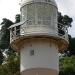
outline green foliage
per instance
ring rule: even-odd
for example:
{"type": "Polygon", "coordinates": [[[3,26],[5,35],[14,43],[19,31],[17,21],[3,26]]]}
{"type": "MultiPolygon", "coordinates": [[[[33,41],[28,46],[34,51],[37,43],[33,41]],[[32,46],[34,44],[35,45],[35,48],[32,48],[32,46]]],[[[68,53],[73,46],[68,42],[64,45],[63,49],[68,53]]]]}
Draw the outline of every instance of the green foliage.
{"type": "Polygon", "coordinates": [[[62,21],[63,17],[61,13],[59,11],[58,13],[58,22],[60,23],[64,23],[62,21]]]}
{"type": "Polygon", "coordinates": [[[4,57],[1,50],[0,51],[0,65],[3,63],[4,57]]]}
{"type": "Polygon", "coordinates": [[[70,55],[75,55],[75,38],[70,38],[69,41],[69,48],[68,49],[70,53],[70,55]]]}
{"type": "Polygon", "coordinates": [[[20,21],[20,14],[17,14],[15,18],[16,19],[15,23],[21,22],[20,21]]]}
{"type": "Polygon", "coordinates": [[[9,32],[8,27],[12,25],[13,23],[13,22],[5,18],[3,18],[3,22],[0,24],[2,25],[1,32],[1,41],[0,39],[1,43],[0,41],[0,48],[3,49],[1,50],[8,49],[10,42],[10,30],[9,32]]]}
{"type": "Polygon", "coordinates": [[[73,20],[72,21],[72,17],[71,19],[68,15],[64,15],[64,17],[59,11],[58,16],[58,32],[60,36],[61,34],[61,36],[65,34],[64,28],[66,28],[67,31],[67,28],[73,26],[71,24],[73,20]]]}
{"type": "Polygon", "coordinates": [[[62,23],[63,21],[63,24],[69,27],[71,27],[71,24],[73,20],[71,19],[73,18],[68,17],[70,16],[64,15],[63,18],[62,23]]]}
{"type": "Polygon", "coordinates": [[[20,75],[20,65],[19,54],[15,52],[14,53],[11,49],[11,51],[8,51],[4,54],[6,54],[5,59],[3,65],[0,66],[0,74],[3,75],[20,75]]]}
{"type": "Polygon", "coordinates": [[[73,26],[71,24],[73,20],[72,21],[72,17],[71,19],[68,15],[64,15],[64,17],[59,11],[58,13],[58,33],[60,36],[65,35],[65,32],[66,30],[67,32],[67,28],[73,26]],[[65,29],[65,31],[63,30],[65,29]]]}
{"type": "Polygon", "coordinates": [[[61,59],[60,60],[60,71],[59,75],[75,75],[75,56],[70,56],[72,57],[64,57],[61,59]]]}
{"type": "Polygon", "coordinates": [[[9,26],[13,24],[13,22],[8,19],[4,18],[3,17],[3,22],[0,24],[2,25],[0,38],[0,64],[2,64],[3,60],[3,56],[2,51],[5,51],[3,50],[8,49],[10,42],[10,33],[8,29],[9,26]]]}
{"type": "Polygon", "coordinates": [[[73,19],[68,16],[69,15],[65,15],[63,16],[59,11],[58,16],[58,23],[61,23],[59,24],[58,24],[58,28],[63,29],[63,27],[68,27],[66,28],[73,26],[71,24],[73,20],[73,19]]]}
{"type": "MultiPolygon", "coordinates": [[[[19,57],[20,55],[19,55],[20,54],[12,50],[10,46],[10,32],[8,28],[9,26],[11,26],[12,24],[15,24],[13,22],[5,18],[3,18],[3,22],[1,24],[2,25],[2,28],[1,28],[1,39],[0,40],[1,42],[0,42],[0,48],[2,49],[0,51],[2,50],[1,54],[2,54],[2,52],[5,54],[5,57],[4,58],[2,58],[2,55],[0,55],[0,59],[1,59],[0,62],[2,63],[0,64],[0,75],[20,75],[20,57],[19,57]],[[3,59],[5,59],[3,60],[3,59]]],[[[20,17],[19,14],[16,16],[16,20],[15,23],[17,23],[20,22],[20,17]]]]}

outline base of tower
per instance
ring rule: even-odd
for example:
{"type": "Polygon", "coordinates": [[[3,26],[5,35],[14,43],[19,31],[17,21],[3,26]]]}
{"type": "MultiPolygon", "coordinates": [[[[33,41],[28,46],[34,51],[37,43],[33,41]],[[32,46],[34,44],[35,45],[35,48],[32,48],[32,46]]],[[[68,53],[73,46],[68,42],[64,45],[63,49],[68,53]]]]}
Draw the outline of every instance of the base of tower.
{"type": "Polygon", "coordinates": [[[58,71],[57,70],[49,69],[37,68],[36,69],[32,69],[26,70],[22,72],[21,71],[21,75],[58,75],[58,71]]]}

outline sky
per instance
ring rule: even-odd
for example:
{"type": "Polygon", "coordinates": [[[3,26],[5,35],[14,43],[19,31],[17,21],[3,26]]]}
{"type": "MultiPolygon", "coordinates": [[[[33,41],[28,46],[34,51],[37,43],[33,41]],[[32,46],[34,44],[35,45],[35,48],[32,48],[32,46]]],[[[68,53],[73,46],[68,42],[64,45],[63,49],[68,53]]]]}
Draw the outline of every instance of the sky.
{"type": "Polygon", "coordinates": [[[75,0],[56,0],[57,6],[58,4],[58,9],[62,14],[63,15],[67,15],[71,17],[72,19],[73,17],[72,27],[68,29],[68,33],[73,37],[75,37],[75,0]]]}
{"type": "MultiPolygon", "coordinates": [[[[14,23],[15,19],[15,15],[20,13],[20,1],[22,0],[0,0],[0,24],[2,22],[2,18],[7,18],[13,21],[14,23]]],[[[58,10],[63,14],[61,15],[67,15],[71,17],[72,19],[73,17],[73,20],[72,27],[68,29],[69,34],[73,37],[75,37],[75,0],[56,0],[57,6],[58,6],[58,10]]]]}
{"type": "Polygon", "coordinates": [[[20,13],[20,4],[19,6],[20,0],[0,0],[0,22],[2,22],[2,18],[7,18],[13,21],[15,21],[15,15],[20,13]]]}

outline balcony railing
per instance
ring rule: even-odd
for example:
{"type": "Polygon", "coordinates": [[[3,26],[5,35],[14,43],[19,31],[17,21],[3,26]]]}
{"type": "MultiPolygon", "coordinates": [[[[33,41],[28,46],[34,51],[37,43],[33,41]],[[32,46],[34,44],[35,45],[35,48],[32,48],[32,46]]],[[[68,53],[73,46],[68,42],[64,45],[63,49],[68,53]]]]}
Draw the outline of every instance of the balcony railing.
{"type": "MultiPolygon", "coordinates": [[[[28,20],[26,21],[15,24],[10,27],[10,35],[11,39],[10,37],[11,41],[12,41],[18,37],[20,37],[22,34],[21,29],[23,28],[21,27],[23,24],[26,25],[29,21],[28,20]]],[[[68,32],[66,27],[59,23],[60,28],[59,26],[58,29],[58,36],[59,36],[67,40],[68,38],[68,32]]],[[[23,35],[25,33],[25,29],[24,28],[24,32],[23,35]]],[[[25,26],[25,27],[26,27],[27,26],[25,26]]]]}

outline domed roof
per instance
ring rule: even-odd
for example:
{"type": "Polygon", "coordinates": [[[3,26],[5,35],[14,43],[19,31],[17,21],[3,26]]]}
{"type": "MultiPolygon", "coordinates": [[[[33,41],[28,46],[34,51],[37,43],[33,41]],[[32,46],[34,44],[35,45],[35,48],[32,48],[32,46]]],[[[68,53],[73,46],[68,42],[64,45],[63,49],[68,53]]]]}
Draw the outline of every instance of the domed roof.
{"type": "Polygon", "coordinates": [[[56,0],[21,0],[21,5],[24,5],[31,2],[46,2],[56,6],[57,8],[57,5],[55,1],[56,0]]]}

